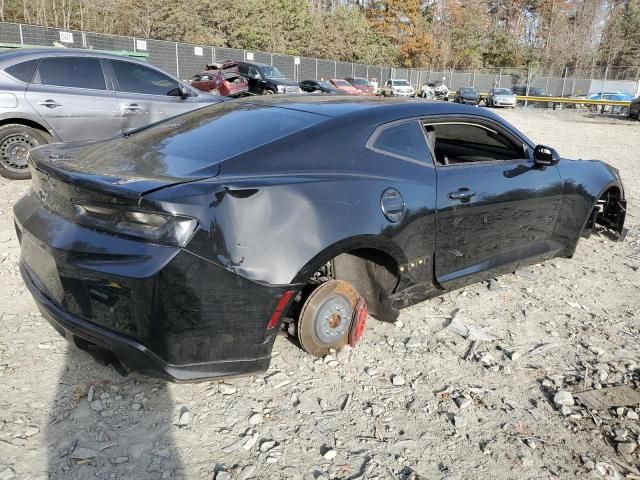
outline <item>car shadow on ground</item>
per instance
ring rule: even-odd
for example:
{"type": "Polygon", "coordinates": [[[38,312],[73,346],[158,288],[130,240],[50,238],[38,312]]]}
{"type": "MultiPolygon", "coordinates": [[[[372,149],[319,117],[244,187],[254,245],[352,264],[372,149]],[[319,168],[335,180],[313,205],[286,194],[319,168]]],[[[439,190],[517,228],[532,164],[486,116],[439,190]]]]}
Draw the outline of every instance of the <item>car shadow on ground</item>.
{"type": "Polygon", "coordinates": [[[112,479],[134,478],[138,480],[184,477],[184,468],[172,434],[173,425],[179,418],[166,382],[133,374],[124,378],[110,366],[70,343],[67,348],[65,361],[50,408],[49,417],[45,431],[45,439],[47,448],[49,479],[84,479],[89,478],[112,479]]]}

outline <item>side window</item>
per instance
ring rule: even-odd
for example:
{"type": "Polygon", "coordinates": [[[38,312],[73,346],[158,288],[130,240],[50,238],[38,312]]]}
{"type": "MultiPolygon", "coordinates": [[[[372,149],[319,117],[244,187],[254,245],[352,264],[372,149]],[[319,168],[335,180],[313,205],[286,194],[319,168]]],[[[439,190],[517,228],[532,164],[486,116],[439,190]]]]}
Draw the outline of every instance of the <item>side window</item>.
{"type": "Polygon", "coordinates": [[[499,161],[521,159],[525,157],[522,145],[518,146],[508,137],[499,131],[477,124],[466,123],[442,122],[444,123],[425,124],[426,133],[438,163],[444,165],[488,161],[499,161]]]}
{"type": "Polygon", "coordinates": [[[261,76],[259,72],[255,67],[251,66],[249,66],[248,69],[248,73],[250,77],[255,78],[260,78],[261,76]]]}
{"type": "Polygon", "coordinates": [[[137,93],[153,95],[172,96],[179,96],[179,85],[177,81],[153,69],[140,65],[123,61],[113,60],[111,61],[118,85],[118,91],[130,93],[137,93]]]}
{"type": "Polygon", "coordinates": [[[415,121],[408,122],[387,127],[378,133],[371,147],[376,151],[394,156],[426,163],[431,163],[428,149],[423,132],[421,130],[419,123],[415,121]]]}
{"type": "Polygon", "coordinates": [[[240,74],[248,75],[248,69],[247,65],[243,64],[238,64],[238,70],[240,74]]]}
{"type": "Polygon", "coordinates": [[[38,62],[38,60],[36,59],[15,64],[6,68],[5,71],[7,73],[18,80],[27,83],[31,82],[34,73],[38,62]]]}
{"type": "Polygon", "coordinates": [[[42,58],[39,63],[35,77],[33,81],[45,85],[90,89],[101,90],[106,90],[106,84],[100,61],[99,59],[91,58],[57,57],[42,58]]]}

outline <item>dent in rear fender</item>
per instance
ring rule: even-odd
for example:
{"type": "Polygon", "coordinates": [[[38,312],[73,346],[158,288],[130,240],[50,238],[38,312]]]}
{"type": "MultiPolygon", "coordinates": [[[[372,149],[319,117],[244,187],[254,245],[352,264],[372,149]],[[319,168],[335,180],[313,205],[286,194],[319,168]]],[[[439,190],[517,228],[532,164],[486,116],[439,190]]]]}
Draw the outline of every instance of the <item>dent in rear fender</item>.
{"type": "Polygon", "coordinates": [[[572,253],[587,221],[597,201],[604,191],[612,187],[617,187],[623,192],[621,183],[610,167],[602,162],[593,160],[570,160],[562,159],[557,166],[563,181],[563,203],[553,232],[554,238],[564,246],[568,253],[572,253]]]}
{"type": "Polygon", "coordinates": [[[351,175],[329,175],[250,178],[225,182],[219,179],[178,186],[143,197],[143,202],[163,207],[171,205],[182,213],[197,216],[200,227],[185,249],[251,280],[272,285],[286,285],[300,280],[298,274],[328,252],[338,254],[351,248],[379,248],[393,256],[399,264],[418,258],[431,257],[435,243],[435,181],[433,169],[422,168],[424,183],[351,175]],[[385,218],[380,207],[381,194],[387,187],[394,187],[402,193],[407,211],[404,220],[394,225],[385,218]]]}

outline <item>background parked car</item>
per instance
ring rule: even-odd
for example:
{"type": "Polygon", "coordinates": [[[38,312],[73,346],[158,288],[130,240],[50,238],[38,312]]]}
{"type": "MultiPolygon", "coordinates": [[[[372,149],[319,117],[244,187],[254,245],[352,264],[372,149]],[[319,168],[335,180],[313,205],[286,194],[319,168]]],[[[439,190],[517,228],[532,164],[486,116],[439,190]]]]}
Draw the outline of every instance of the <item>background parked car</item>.
{"type": "Polygon", "coordinates": [[[31,148],[54,141],[75,141],[108,138],[162,119],[219,102],[224,99],[194,89],[165,72],[144,62],[121,56],[84,50],[64,49],[20,49],[0,54],[0,90],[3,100],[0,116],[0,175],[12,179],[26,179],[31,176],[27,165],[27,153],[31,148]]]}
{"type": "Polygon", "coordinates": [[[278,68],[273,66],[255,62],[237,62],[238,72],[248,80],[249,88],[249,92],[258,95],[267,94],[302,93],[297,83],[286,78],[278,68]]]}
{"type": "Polygon", "coordinates": [[[222,64],[216,64],[208,65],[206,71],[195,75],[189,79],[189,83],[194,87],[200,90],[209,92],[214,95],[220,95],[232,97],[238,97],[248,94],[249,86],[247,79],[238,73],[236,62],[227,62],[222,64]]]}
{"type": "MultiPolygon", "coordinates": [[[[514,95],[519,96],[542,97],[551,97],[551,95],[546,92],[545,88],[539,87],[530,86],[527,92],[527,85],[514,85],[511,89],[514,95]]],[[[553,102],[527,101],[527,105],[534,108],[553,108],[554,105],[553,102]]],[[[525,100],[517,100],[517,105],[525,105],[525,100]]]]}
{"type": "Polygon", "coordinates": [[[454,100],[454,102],[473,105],[478,105],[480,101],[480,96],[479,92],[475,88],[469,87],[462,87],[457,90],[454,100]]]}
{"type": "Polygon", "coordinates": [[[640,97],[638,97],[631,101],[631,103],[629,109],[629,114],[628,112],[629,117],[634,118],[638,120],[640,120],[640,97]]]}
{"type": "Polygon", "coordinates": [[[391,96],[401,96],[410,97],[415,95],[414,89],[411,85],[408,80],[404,79],[391,79],[386,81],[379,94],[386,97],[391,96]]]}
{"type": "Polygon", "coordinates": [[[492,88],[489,92],[487,97],[485,101],[488,107],[496,107],[500,106],[509,107],[515,108],[516,104],[516,96],[510,89],[506,88],[492,88]]]}
{"type": "Polygon", "coordinates": [[[336,88],[328,82],[315,80],[303,80],[299,85],[303,92],[312,93],[342,94],[344,94],[344,92],[336,88]]]}
{"type": "Polygon", "coordinates": [[[348,77],[344,79],[355,87],[361,94],[366,95],[376,95],[376,90],[374,86],[371,82],[365,78],[355,77],[348,77]]]}
{"type": "Polygon", "coordinates": [[[331,79],[327,81],[334,87],[334,88],[343,92],[350,95],[359,95],[361,92],[348,82],[342,79],[331,79]]]}
{"type": "MultiPolygon", "coordinates": [[[[603,100],[620,101],[631,102],[634,100],[634,96],[630,94],[622,92],[606,92],[602,93],[596,93],[588,95],[587,100],[603,100]]],[[[629,107],[623,106],[593,105],[593,104],[588,107],[590,112],[597,112],[599,109],[601,113],[606,112],[628,114],[629,112],[629,107]]]]}

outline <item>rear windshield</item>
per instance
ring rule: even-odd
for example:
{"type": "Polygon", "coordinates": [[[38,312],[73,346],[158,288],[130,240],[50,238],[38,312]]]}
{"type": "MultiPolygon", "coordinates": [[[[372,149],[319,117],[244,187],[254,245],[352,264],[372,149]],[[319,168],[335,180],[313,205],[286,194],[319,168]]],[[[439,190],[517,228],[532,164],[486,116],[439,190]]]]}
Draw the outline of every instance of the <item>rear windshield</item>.
{"type": "Polygon", "coordinates": [[[355,78],[357,79],[353,79],[352,83],[355,85],[366,86],[371,86],[370,82],[368,80],[360,78],[355,78]]]}
{"type": "Polygon", "coordinates": [[[344,86],[348,87],[352,85],[347,82],[348,81],[336,79],[332,81],[335,83],[334,84],[338,86],[344,86]]]}
{"type": "Polygon", "coordinates": [[[282,108],[238,102],[224,102],[211,106],[205,107],[183,115],[166,120],[148,128],[144,128],[130,135],[138,145],[147,145],[154,150],[160,150],[163,155],[188,158],[191,168],[197,167],[193,163],[200,164],[204,167],[214,165],[226,159],[299,131],[326,120],[326,116],[282,108]]]}
{"type": "Polygon", "coordinates": [[[476,94],[477,92],[478,91],[473,88],[462,88],[460,89],[461,93],[468,94],[476,94]]]}
{"type": "Polygon", "coordinates": [[[496,89],[494,91],[496,95],[512,95],[512,93],[510,89],[500,88],[496,89]]]}
{"type": "Polygon", "coordinates": [[[393,86],[410,86],[409,82],[406,80],[393,80],[392,82],[393,86]]]}

